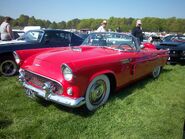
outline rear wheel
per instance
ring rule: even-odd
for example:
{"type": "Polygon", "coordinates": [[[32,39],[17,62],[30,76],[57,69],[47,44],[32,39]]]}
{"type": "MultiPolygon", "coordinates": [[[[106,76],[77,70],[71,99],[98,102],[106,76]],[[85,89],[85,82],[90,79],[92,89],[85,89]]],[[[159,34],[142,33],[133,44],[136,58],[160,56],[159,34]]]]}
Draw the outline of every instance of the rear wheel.
{"type": "Polygon", "coordinates": [[[18,69],[18,67],[14,60],[8,59],[3,61],[0,63],[0,73],[5,76],[11,76],[16,74],[18,69]]]}
{"type": "Polygon", "coordinates": [[[154,78],[156,78],[160,75],[161,71],[161,66],[158,66],[154,68],[152,72],[153,79],[154,78]]]}
{"type": "Polygon", "coordinates": [[[89,111],[91,111],[95,110],[99,107],[106,103],[106,102],[108,99],[110,92],[110,82],[109,78],[105,75],[102,75],[98,76],[92,80],[87,89],[85,98],[86,102],[86,106],[89,111]]]}

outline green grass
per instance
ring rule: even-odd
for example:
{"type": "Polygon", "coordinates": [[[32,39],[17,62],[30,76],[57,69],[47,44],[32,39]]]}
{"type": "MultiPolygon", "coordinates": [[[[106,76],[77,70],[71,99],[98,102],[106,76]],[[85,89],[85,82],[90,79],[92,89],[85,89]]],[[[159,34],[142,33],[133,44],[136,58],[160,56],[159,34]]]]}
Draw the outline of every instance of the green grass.
{"type": "Polygon", "coordinates": [[[164,69],[159,78],[154,80],[149,77],[135,83],[123,89],[111,96],[107,104],[93,113],[88,113],[82,109],[71,109],[53,103],[40,100],[35,101],[25,96],[24,91],[17,80],[17,77],[9,77],[11,78],[0,77],[0,138],[13,138],[22,139],[29,138],[38,139],[51,138],[55,139],[60,138],[132,138],[150,139],[148,138],[161,139],[183,139],[183,129],[185,117],[185,66],[171,66],[167,65],[164,69]]]}

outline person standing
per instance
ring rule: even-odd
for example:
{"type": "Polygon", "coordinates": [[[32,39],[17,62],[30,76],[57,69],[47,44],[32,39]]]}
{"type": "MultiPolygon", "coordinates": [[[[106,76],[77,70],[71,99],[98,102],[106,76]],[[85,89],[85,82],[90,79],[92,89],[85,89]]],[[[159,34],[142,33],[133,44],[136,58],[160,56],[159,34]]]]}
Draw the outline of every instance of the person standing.
{"type": "Polygon", "coordinates": [[[142,26],[141,28],[142,23],[141,20],[137,20],[136,22],[136,26],[137,27],[133,28],[132,33],[132,35],[136,37],[138,39],[139,43],[143,42],[143,35],[142,26]]]}
{"type": "Polygon", "coordinates": [[[106,32],[106,29],[105,28],[107,24],[107,21],[105,19],[101,24],[101,25],[97,30],[96,32],[106,32]]]}
{"type": "Polygon", "coordinates": [[[1,37],[2,42],[3,41],[7,41],[15,39],[14,38],[11,26],[10,27],[10,23],[12,19],[11,17],[5,17],[4,23],[3,21],[0,27],[1,37]]]}

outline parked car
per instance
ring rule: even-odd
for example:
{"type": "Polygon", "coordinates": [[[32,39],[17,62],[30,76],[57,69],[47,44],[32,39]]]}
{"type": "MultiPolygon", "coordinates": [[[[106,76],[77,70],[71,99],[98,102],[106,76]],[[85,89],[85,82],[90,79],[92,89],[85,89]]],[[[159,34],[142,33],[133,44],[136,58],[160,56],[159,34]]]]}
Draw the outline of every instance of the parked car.
{"type": "MultiPolygon", "coordinates": [[[[59,30],[44,29],[40,30],[31,30],[27,32],[22,36],[16,40],[10,41],[2,41],[0,44],[0,58],[1,56],[0,63],[0,74],[4,75],[5,76],[11,76],[17,73],[18,67],[15,62],[14,57],[13,51],[20,50],[30,49],[47,48],[59,47],[74,46],[80,45],[83,41],[83,39],[74,34],[70,32],[59,30]]],[[[36,50],[35,53],[37,52],[36,50]]]]}
{"type": "Polygon", "coordinates": [[[157,49],[162,49],[169,50],[169,56],[168,63],[173,64],[178,64],[176,63],[183,64],[185,63],[185,36],[183,35],[170,35],[166,37],[162,40],[164,41],[155,47],[157,47],[157,49]]]}
{"type": "Polygon", "coordinates": [[[83,39],[85,40],[88,36],[90,34],[84,33],[74,33],[83,39]]]}
{"type": "Polygon", "coordinates": [[[37,55],[33,55],[24,61],[20,69],[19,79],[26,90],[26,94],[31,97],[41,97],[49,101],[51,101],[70,107],[78,107],[84,104],[89,111],[93,111],[104,104],[105,104],[109,97],[110,93],[134,81],[144,77],[144,76],[151,75],[155,78],[159,76],[162,68],[166,63],[168,56],[167,50],[157,50],[154,45],[145,42],[142,47],[138,45],[137,39],[130,35],[115,33],[108,33],[93,33],[88,36],[81,46],[77,47],[69,47],[64,50],[63,48],[51,50],[37,55]]]}
{"type": "Polygon", "coordinates": [[[22,30],[17,30],[13,29],[13,32],[12,30],[14,37],[14,39],[16,39],[22,36],[22,34],[23,36],[25,32],[22,30]]]}

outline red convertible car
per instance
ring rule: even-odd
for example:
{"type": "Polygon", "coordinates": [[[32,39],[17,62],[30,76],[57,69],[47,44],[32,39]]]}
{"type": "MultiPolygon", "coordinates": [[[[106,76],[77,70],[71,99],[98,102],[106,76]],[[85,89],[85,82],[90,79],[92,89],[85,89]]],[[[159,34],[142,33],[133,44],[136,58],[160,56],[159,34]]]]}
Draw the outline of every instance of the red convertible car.
{"type": "Polygon", "coordinates": [[[51,101],[70,107],[78,107],[85,104],[86,108],[90,111],[96,110],[99,107],[106,103],[111,92],[112,92],[126,85],[147,75],[151,75],[155,78],[159,76],[162,68],[167,63],[168,53],[166,50],[157,50],[152,44],[146,43],[141,46],[139,46],[136,38],[130,35],[115,33],[92,33],[87,37],[82,46],[65,48],[51,49],[42,53],[30,56],[29,58],[25,60],[21,66],[19,73],[19,79],[22,83],[28,96],[35,97],[41,97],[49,101],[51,101]]]}

